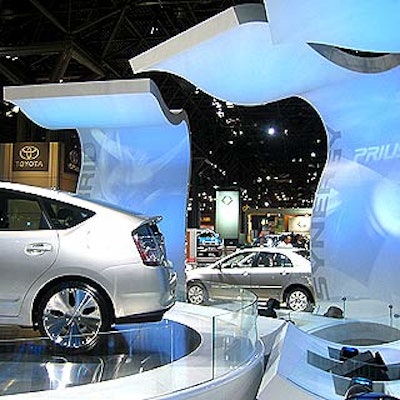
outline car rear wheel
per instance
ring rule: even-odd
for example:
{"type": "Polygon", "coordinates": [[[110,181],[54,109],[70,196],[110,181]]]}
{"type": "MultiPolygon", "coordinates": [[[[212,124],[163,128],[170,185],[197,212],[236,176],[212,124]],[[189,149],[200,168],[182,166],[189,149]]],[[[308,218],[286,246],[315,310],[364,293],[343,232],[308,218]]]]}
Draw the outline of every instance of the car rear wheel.
{"type": "Polygon", "coordinates": [[[75,352],[85,351],[91,349],[98,343],[100,333],[110,329],[110,320],[106,301],[99,291],[93,287],[85,283],[77,281],[69,281],[57,285],[48,291],[43,297],[39,305],[38,312],[38,327],[41,334],[49,338],[54,345],[65,350],[75,352]]]}
{"type": "Polygon", "coordinates": [[[289,309],[293,311],[305,311],[309,309],[310,309],[311,304],[311,300],[309,294],[306,289],[305,289],[299,287],[292,289],[287,295],[286,300],[286,304],[289,309]]]}
{"type": "Polygon", "coordinates": [[[207,300],[208,295],[206,290],[204,286],[202,284],[198,283],[193,283],[188,286],[187,293],[187,297],[188,301],[192,304],[199,305],[203,303],[207,300]]]}

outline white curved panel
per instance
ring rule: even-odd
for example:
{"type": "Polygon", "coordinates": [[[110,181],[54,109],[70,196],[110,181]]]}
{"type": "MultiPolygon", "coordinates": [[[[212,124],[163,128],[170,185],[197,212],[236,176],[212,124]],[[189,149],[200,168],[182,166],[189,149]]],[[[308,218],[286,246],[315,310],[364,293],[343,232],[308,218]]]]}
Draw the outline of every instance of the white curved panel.
{"type": "Polygon", "coordinates": [[[400,97],[399,78],[400,68],[385,73],[374,75],[361,75],[359,79],[343,82],[339,85],[308,93],[305,97],[314,104],[322,115],[328,131],[329,156],[327,165],[321,179],[314,204],[312,228],[312,247],[313,271],[317,290],[321,302],[342,304],[342,297],[347,299],[347,316],[354,315],[369,317],[387,317],[389,311],[388,306],[393,305],[396,313],[400,308],[400,298],[398,290],[400,282],[397,261],[400,257],[400,249],[398,245],[400,238],[399,188],[400,182],[399,164],[400,154],[399,119],[398,114],[400,97]]]}
{"type": "Polygon", "coordinates": [[[400,52],[400,37],[399,33],[400,19],[400,3],[395,0],[385,0],[384,2],[356,0],[341,2],[334,0],[307,0],[303,1],[293,0],[284,1],[276,0],[264,0],[268,16],[272,39],[274,43],[293,42],[307,43],[306,42],[320,43],[373,52],[400,52]]]}
{"type": "Polygon", "coordinates": [[[178,290],[182,298],[184,294],[185,234],[185,221],[190,161],[190,149],[188,123],[184,112],[172,113],[166,107],[154,83],[147,79],[143,80],[74,83],[13,87],[5,88],[5,99],[18,105],[25,114],[36,123],[50,129],[72,128],[78,131],[82,146],[83,157],[77,191],[91,198],[102,200],[132,211],[148,215],[160,215],[164,218],[160,225],[166,239],[168,255],[178,273],[178,290]]]}
{"type": "Polygon", "coordinates": [[[398,55],[390,54],[381,58],[367,59],[335,49],[329,46],[340,46],[370,52],[400,52],[400,37],[398,30],[400,19],[400,2],[391,0],[383,6],[375,2],[366,3],[359,0],[340,5],[332,0],[322,2],[315,0],[282,2],[277,0],[266,0],[268,22],[262,18],[265,8],[253,6],[252,18],[240,18],[248,6],[234,7],[129,61],[135,72],[155,70],[169,72],[183,77],[212,96],[238,104],[247,105],[261,104],[292,96],[299,96],[306,99],[317,108],[328,130],[329,162],[323,174],[314,206],[312,222],[312,258],[316,289],[319,300],[327,303],[347,301],[346,315],[364,315],[375,316],[386,315],[389,304],[398,313],[400,302],[397,288],[400,282],[395,259],[400,259],[400,248],[395,244],[399,238],[400,229],[397,214],[400,178],[398,173],[399,125],[398,113],[400,72],[398,55]],[[204,35],[204,26],[212,27],[212,35],[204,35]]]}
{"type": "Polygon", "coordinates": [[[149,78],[140,80],[97,82],[86,82],[8,87],[4,91],[6,99],[18,105],[36,124],[53,129],[82,128],[95,126],[100,127],[143,126],[147,125],[174,124],[180,123],[185,117],[184,113],[172,113],[166,106],[155,84],[149,78]]]}
{"type": "Polygon", "coordinates": [[[207,21],[207,25],[214,34],[213,38],[203,33],[205,24],[203,23],[130,60],[131,65],[135,73],[153,70],[168,72],[183,77],[209,94],[218,98],[245,105],[258,105],[308,91],[333,82],[353,76],[351,72],[337,67],[313,50],[305,43],[286,43],[275,46],[271,41],[269,24],[262,20],[264,9],[260,6],[250,8],[258,13],[258,17],[251,20],[239,17],[246,11],[246,6],[232,8],[207,21]]]}

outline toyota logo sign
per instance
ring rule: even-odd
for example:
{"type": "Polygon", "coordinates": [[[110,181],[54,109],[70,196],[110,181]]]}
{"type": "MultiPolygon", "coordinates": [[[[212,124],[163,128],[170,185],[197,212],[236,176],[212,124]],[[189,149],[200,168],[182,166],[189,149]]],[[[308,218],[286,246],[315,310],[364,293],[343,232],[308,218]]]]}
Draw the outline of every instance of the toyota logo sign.
{"type": "Polygon", "coordinates": [[[49,148],[48,143],[14,143],[13,162],[13,171],[44,171],[48,170],[48,158],[49,148]]]}
{"type": "Polygon", "coordinates": [[[40,152],[39,148],[34,145],[27,145],[23,147],[22,147],[19,152],[19,155],[22,160],[28,161],[32,161],[36,159],[40,156],[40,152]]]}

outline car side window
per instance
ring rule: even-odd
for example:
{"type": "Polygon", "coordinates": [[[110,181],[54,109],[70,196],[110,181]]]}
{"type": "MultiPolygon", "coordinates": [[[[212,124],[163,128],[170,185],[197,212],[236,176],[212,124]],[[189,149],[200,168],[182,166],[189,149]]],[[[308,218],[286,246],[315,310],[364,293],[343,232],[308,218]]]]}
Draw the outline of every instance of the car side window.
{"type": "Polygon", "coordinates": [[[290,260],[286,255],[279,253],[274,253],[274,266],[277,267],[284,267],[288,268],[289,267],[293,267],[293,265],[290,260]]]}
{"type": "Polygon", "coordinates": [[[80,207],[57,201],[44,198],[40,196],[27,195],[9,190],[0,190],[0,230],[18,231],[53,229],[66,229],[75,226],[94,215],[94,212],[80,207]]]}
{"type": "Polygon", "coordinates": [[[222,268],[243,268],[252,266],[254,264],[256,253],[254,252],[244,252],[246,253],[241,253],[234,256],[225,261],[222,265],[222,268]]]}
{"type": "Polygon", "coordinates": [[[0,192],[0,230],[19,231],[50,229],[50,227],[45,216],[42,211],[39,201],[30,197],[18,194],[4,192],[0,192]]]}
{"type": "Polygon", "coordinates": [[[259,254],[258,263],[257,262],[258,267],[274,267],[274,257],[275,253],[260,252],[259,254]]]}

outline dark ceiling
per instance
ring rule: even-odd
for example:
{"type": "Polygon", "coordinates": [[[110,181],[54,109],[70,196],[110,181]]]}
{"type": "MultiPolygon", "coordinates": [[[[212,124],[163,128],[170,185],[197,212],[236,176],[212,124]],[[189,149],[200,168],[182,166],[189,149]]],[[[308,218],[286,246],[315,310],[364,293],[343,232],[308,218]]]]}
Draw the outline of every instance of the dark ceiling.
{"type": "MultiPolygon", "coordinates": [[[[243,204],[253,207],[310,207],[326,158],[326,136],[320,119],[312,107],[301,99],[292,98],[266,105],[254,107],[233,106],[217,100],[199,91],[189,83],[172,75],[153,73],[135,76],[152,78],[158,86],[167,105],[172,109],[184,108],[188,114],[192,135],[192,153],[193,159],[191,187],[191,197],[199,200],[199,208],[207,212],[212,210],[215,187],[241,187],[243,204]],[[269,127],[275,127],[275,134],[268,134],[269,127]]],[[[168,0],[140,1],[118,0],[0,0],[0,82],[1,86],[76,81],[130,79],[134,77],[128,61],[132,57],[232,6],[247,3],[263,4],[263,1],[239,0],[194,0],[190,1],[168,0]]],[[[17,137],[15,120],[22,117],[8,118],[10,106],[2,104],[0,120],[1,128],[0,141],[12,141],[17,137]]]]}

